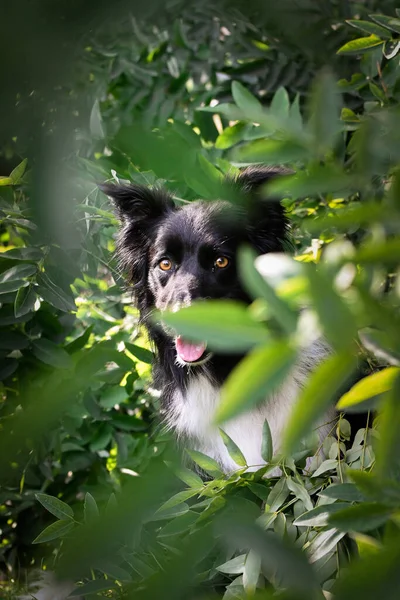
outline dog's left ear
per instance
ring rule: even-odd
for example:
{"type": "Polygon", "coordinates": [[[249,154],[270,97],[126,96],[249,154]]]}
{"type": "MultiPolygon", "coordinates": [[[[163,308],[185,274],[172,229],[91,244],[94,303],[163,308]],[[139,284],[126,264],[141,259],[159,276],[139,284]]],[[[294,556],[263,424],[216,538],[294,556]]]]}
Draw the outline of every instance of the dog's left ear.
{"type": "Polygon", "coordinates": [[[243,170],[234,181],[244,193],[246,198],[246,212],[248,216],[248,222],[247,226],[249,241],[260,253],[275,252],[282,252],[288,235],[288,222],[284,209],[278,199],[268,198],[262,190],[264,185],[274,178],[293,173],[284,167],[250,167],[243,170]]]}

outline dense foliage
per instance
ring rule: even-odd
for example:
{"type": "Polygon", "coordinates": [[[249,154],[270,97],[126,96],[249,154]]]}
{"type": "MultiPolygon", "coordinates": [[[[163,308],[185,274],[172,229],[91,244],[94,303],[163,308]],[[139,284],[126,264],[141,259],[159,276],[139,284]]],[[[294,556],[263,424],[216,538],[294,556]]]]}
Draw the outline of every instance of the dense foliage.
{"type": "Polygon", "coordinates": [[[50,109],[43,125],[45,132],[37,158],[23,132],[3,143],[2,160],[11,167],[0,180],[0,380],[0,518],[3,597],[10,598],[31,585],[38,568],[54,569],[76,582],[76,594],[84,597],[271,598],[277,591],[286,598],[396,598],[400,580],[399,380],[400,340],[398,264],[400,253],[400,110],[400,12],[388,1],[375,8],[373,3],[315,3],[286,1],[274,10],[221,3],[196,6],[173,3],[151,20],[129,19],[96,29],[77,62],[76,87],[68,92],[67,111],[78,111],[71,101],[82,93],[91,111],[81,113],[72,154],[58,147],[64,127],[50,109]],[[264,429],[263,455],[268,466],[250,474],[239,450],[226,435],[223,439],[240,470],[226,478],[215,462],[199,453],[182,451],[182,457],[158,421],[158,391],[152,388],[150,372],[152,353],[113,254],[117,222],[107,199],[97,188],[98,181],[128,179],[147,184],[164,183],[179,202],[224,196],[221,176],[246,164],[287,164],[295,173],[270,183],[267,193],[281,197],[291,219],[294,255],[277,256],[274,262],[257,259],[244,247],[239,256],[241,276],[254,301],[250,307],[224,302],[198,304],[164,318],[183,334],[216,347],[250,351],[226,383],[219,415],[221,422],[257,401],[283,380],[302,348],[323,332],[335,351],[313,374],[290,418],[281,452],[271,447],[268,423],[264,429]],[[332,402],[350,415],[341,416],[323,445],[324,457],[315,456],[305,471],[305,460],[316,452],[311,426],[332,402]],[[349,425],[354,411],[366,414],[363,428],[349,425]],[[282,469],[281,477],[263,478],[277,463],[282,469]],[[26,150],[29,160],[16,158],[26,150]]]}

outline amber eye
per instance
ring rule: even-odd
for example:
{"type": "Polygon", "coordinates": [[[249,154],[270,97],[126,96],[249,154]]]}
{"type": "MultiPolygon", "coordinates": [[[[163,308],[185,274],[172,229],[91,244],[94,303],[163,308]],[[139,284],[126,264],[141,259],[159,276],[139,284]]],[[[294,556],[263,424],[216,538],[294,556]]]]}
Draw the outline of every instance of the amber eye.
{"type": "Polygon", "coordinates": [[[216,259],[214,263],[214,266],[219,268],[221,269],[225,268],[229,265],[229,261],[230,262],[228,258],[224,256],[221,256],[216,259]]]}
{"type": "Polygon", "coordinates": [[[161,270],[165,271],[169,271],[172,267],[172,262],[168,259],[164,259],[160,261],[159,266],[161,270]]]}

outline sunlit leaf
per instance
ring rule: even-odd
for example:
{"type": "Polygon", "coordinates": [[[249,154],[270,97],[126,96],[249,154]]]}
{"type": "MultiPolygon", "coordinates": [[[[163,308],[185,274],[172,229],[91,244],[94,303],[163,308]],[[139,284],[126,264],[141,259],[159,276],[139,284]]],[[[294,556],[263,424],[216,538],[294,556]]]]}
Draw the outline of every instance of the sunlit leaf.
{"type": "Polygon", "coordinates": [[[338,402],[337,407],[340,410],[351,407],[388,391],[393,387],[395,380],[400,376],[400,369],[395,367],[389,367],[376,373],[374,373],[364,378],[353,386],[350,391],[343,395],[338,402]]]}
{"type": "Polygon", "coordinates": [[[366,37],[359,38],[346,43],[336,52],[339,54],[349,54],[366,52],[367,51],[383,44],[383,40],[374,34],[366,37]]]}

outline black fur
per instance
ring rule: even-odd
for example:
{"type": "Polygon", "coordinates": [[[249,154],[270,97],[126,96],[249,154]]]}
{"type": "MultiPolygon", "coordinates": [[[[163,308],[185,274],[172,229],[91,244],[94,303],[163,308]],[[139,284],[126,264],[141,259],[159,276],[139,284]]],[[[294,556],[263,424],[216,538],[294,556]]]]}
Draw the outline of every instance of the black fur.
{"type": "MultiPolygon", "coordinates": [[[[282,251],[287,237],[288,223],[282,207],[277,200],[267,201],[262,192],[262,186],[272,178],[287,173],[286,169],[274,168],[252,168],[244,170],[235,180],[227,180],[227,185],[242,192],[246,199],[245,204],[233,204],[226,201],[197,201],[178,208],[167,191],[159,188],[148,188],[134,184],[124,185],[106,184],[100,187],[115,203],[121,223],[117,244],[117,253],[133,287],[134,297],[143,322],[147,328],[156,350],[156,363],[154,367],[155,384],[162,389],[164,406],[168,406],[168,400],[176,386],[183,390],[188,380],[188,369],[176,364],[176,351],[174,341],[166,332],[154,326],[149,317],[155,308],[161,310],[200,298],[230,298],[246,302],[250,301],[239,280],[235,264],[237,249],[243,243],[250,244],[259,254],[282,251]],[[158,265],[164,257],[170,258],[176,266],[169,272],[162,271],[158,265]],[[230,263],[226,269],[217,269],[213,263],[218,256],[229,257],[230,263]]],[[[190,368],[203,372],[218,384],[222,383],[242,356],[215,354],[206,364],[190,368]]]]}

